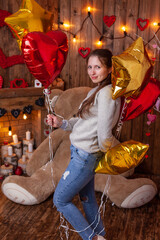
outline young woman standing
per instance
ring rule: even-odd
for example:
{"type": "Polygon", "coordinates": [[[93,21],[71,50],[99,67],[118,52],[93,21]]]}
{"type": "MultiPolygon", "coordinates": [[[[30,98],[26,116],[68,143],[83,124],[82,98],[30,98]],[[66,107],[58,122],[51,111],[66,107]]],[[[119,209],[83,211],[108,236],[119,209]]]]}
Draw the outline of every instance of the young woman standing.
{"type": "Polygon", "coordinates": [[[99,213],[94,190],[94,182],[95,168],[105,152],[111,147],[115,146],[118,142],[112,134],[112,130],[118,121],[121,103],[120,99],[112,100],[112,93],[111,74],[112,66],[112,53],[106,49],[96,49],[91,53],[87,63],[88,69],[88,74],[90,78],[97,86],[90,91],[87,96],[81,104],[76,118],[72,118],[69,120],[62,120],[52,114],[48,116],[48,124],[56,128],[60,127],[66,130],[72,130],[70,135],[71,147],[71,160],[58,185],[55,191],[53,201],[58,211],[62,213],[63,215],[79,234],[83,240],[104,240],[105,230],[99,213]],[[79,194],[85,213],[86,219],[72,202],[73,197],[77,194],[79,194]]]}

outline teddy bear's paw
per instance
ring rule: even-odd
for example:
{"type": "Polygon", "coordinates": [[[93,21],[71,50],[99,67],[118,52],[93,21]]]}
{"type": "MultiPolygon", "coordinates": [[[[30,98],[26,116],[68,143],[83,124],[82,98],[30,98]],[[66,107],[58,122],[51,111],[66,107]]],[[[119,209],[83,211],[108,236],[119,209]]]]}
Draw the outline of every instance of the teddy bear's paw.
{"type": "Polygon", "coordinates": [[[136,208],[141,206],[147,203],[152,200],[157,193],[157,192],[156,188],[152,185],[144,185],[140,187],[133,192],[121,203],[121,207],[124,208],[136,208]]]}
{"type": "Polygon", "coordinates": [[[2,185],[2,190],[5,196],[12,201],[19,204],[26,205],[30,205],[37,204],[38,202],[36,198],[30,193],[28,191],[17,184],[15,183],[7,183],[2,185]]]}

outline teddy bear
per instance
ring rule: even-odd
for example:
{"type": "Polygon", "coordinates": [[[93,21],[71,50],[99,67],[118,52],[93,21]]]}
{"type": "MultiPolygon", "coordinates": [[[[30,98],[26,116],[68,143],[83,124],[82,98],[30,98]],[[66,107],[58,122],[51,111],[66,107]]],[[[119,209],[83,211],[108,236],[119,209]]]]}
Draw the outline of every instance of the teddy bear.
{"type": "MultiPolygon", "coordinates": [[[[38,204],[46,200],[54,191],[70,160],[70,143],[69,136],[70,132],[59,129],[54,129],[50,134],[35,150],[27,165],[26,171],[28,176],[22,176],[12,175],[7,177],[2,184],[2,191],[7,198],[16,203],[26,205],[31,205],[38,204]]],[[[133,208],[142,206],[152,200],[157,193],[157,188],[154,182],[148,178],[139,178],[131,179],[127,177],[134,173],[134,169],[127,172],[121,175],[114,175],[100,174],[96,173],[95,178],[95,190],[104,193],[117,207],[126,208],[133,208]]],[[[87,94],[90,89],[89,87],[75,87],[64,91],[57,89],[52,89],[50,96],[50,103],[54,109],[55,113],[61,115],[64,119],[68,119],[74,116],[77,112],[80,104],[87,94]]]]}

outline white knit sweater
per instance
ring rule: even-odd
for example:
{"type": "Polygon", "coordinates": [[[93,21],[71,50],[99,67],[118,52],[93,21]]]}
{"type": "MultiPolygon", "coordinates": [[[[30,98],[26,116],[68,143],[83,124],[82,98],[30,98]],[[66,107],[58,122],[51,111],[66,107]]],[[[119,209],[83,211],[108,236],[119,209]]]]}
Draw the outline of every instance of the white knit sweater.
{"type": "MultiPolygon", "coordinates": [[[[109,148],[114,146],[119,143],[117,139],[112,135],[112,129],[116,124],[118,120],[120,112],[120,107],[121,103],[120,98],[113,100],[112,97],[112,85],[110,84],[101,89],[96,95],[93,105],[91,106],[89,114],[85,114],[85,118],[72,118],[68,120],[64,120],[62,127],[65,130],[72,130],[70,137],[71,142],[74,146],[87,152],[93,153],[99,151],[106,152],[109,148]]],[[[97,87],[92,89],[84,100],[96,91],[97,87]]]]}

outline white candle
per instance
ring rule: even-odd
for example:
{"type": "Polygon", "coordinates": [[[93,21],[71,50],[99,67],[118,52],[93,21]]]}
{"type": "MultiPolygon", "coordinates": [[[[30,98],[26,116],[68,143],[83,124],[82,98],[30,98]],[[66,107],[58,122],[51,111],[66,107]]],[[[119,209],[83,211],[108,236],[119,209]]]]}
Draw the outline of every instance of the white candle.
{"type": "Polygon", "coordinates": [[[29,153],[33,152],[33,145],[34,144],[30,143],[28,145],[28,152],[31,152],[29,153]]]}
{"type": "Polygon", "coordinates": [[[8,146],[8,155],[11,156],[12,156],[13,152],[13,150],[12,146],[8,146]]]}
{"type": "Polygon", "coordinates": [[[26,160],[26,155],[22,155],[22,162],[25,162],[26,160]]]}
{"type": "Polygon", "coordinates": [[[16,134],[14,134],[13,137],[13,141],[16,145],[18,142],[18,138],[16,134]]]}
{"type": "Polygon", "coordinates": [[[26,140],[30,140],[31,138],[31,132],[28,130],[26,133],[26,140]]]}

